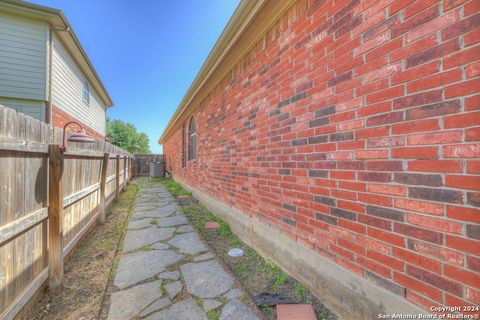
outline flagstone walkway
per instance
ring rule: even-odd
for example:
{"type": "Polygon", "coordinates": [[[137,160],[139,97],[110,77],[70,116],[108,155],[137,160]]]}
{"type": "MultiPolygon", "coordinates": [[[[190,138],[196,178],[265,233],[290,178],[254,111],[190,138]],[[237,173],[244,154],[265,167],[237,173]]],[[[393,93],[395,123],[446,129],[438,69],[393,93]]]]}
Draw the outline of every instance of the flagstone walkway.
{"type": "Polygon", "coordinates": [[[124,241],[123,252],[113,283],[118,290],[111,295],[111,303],[107,319],[117,320],[137,318],[152,320],[207,320],[207,313],[219,312],[221,320],[250,320],[259,319],[256,315],[241,299],[246,294],[237,287],[231,275],[225,271],[209,249],[200,239],[196,231],[191,227],[172,196],[161,183],[151,183],[146,179],[140,179],[140,188],[124,241]]]}

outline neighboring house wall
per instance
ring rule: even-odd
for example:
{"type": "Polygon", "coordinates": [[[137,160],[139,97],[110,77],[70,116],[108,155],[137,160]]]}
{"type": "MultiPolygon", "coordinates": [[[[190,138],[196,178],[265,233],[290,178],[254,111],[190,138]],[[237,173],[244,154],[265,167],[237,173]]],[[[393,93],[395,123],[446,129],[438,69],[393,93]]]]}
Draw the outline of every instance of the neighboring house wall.
{"type": "MultiPolygon", "coordinates": [[[[479,10],[478,1],[349,1],[337,6],[331,1],[298,1],[194,112],[197,125],[197,159],[182,167],[182,125],[164,143],[168,169],[176,179],[228,206],[261,223],[304,246],[336,263],[338,270],[346,270],[388,291],[401,302],[407,300],[429,311],[431,306],[452,306],[480,304],[480,55],[479,10]]],[[[336,296],[341,284],[349,288],[336,303],[360,318],[367,318],[369,305],[376,304],[379,311],[389,295],[378,289],[376,298],[364,304],[358,302],[371,297],[372,291],[358,293],[358,299],[349,299],[348,292],[358,292],[363,279],[345,283],[343,278],[325,279],[333,284],[328,291],[318,284],[317,275],[334,274],[334,269],[319,265],[314,269],[291,268],[289,271],[304,279],[311,276],[310,283],[320,292],[329,291],[324,297],[336,296]]],[[[294,263],[296,252],[286,252],[285,258],[293,261],[279,261],[282,265],[294,263]]],[[[265,240],[262,252],[276,255],[265,240]]],[[[250,232],[264,229],[251,227],[250,232]]]]}
{"type": "Polygon", "coordinates": [[[47,46],[49,39],[48,24],[3,13],[0,13],[0,104],[8,106],[13,108],[37,119],[45,120],[45,102],[47,99],[47,46]]]}
{"type": "MultiPolygon", "coordinates": [[[[58,39],[54,35],[53,39],[52,72],[52,105],[66,113],[74,118],[81,120],[87,126],[94,130],[102,136],[105,136],[106,130],[106,111],[104,105],[96,92],[90,83],[90,98],[88,104],[83,101],[83,86],[84,76],[76,64],[58,39]]],[[[53,125],[58,125],[54,121],[53,125]]],[[[52,111],[56,110],[53,107],[52,111]]]]}

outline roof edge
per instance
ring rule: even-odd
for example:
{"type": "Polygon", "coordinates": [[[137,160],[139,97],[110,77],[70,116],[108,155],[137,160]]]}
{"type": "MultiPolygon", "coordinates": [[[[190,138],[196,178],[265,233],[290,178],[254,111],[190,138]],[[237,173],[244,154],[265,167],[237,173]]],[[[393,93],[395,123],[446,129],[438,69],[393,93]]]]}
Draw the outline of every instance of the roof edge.
{"type": "Polygon", "coordinates": [[[242,0],[230,19],[186,93],[167,125],[157,143],[163,144],[178,126],[180,122],[193,112],[202,98],[206,96],[225,76],[258,42],[272,26],[296,0],[242,0]]]}

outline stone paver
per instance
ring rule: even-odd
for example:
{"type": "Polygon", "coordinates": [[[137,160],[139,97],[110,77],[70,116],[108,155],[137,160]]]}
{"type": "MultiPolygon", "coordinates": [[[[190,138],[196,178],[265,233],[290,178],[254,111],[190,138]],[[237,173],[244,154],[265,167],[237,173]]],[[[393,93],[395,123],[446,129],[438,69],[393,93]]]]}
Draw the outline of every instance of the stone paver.
{"type": "Polygon", "coordinates": [[[183,286],[181,282],[180,281],[176,281],[176,282],[169,283],[165,285],[165,289],[171,299],[174,299],[182,290],[183,286]]]}
{"type": "Polygon", "coordinates": [[[171,250],[163,250],[161,251],[153,250],[151,251],[141,251],[128,254],[124,254],[120,261],[119,266],[114,281],[114,285],[119,288],[124,288],[137,283],[161,272],[164,271],[167,266],[181,260],[183,256],[171,250]]]}
{"type": "Polygon", "coordinates": [[[144,228],[153,226],[152,225],[152,221],[154,221],[150,218],[144,218],[146,219],[137,220],[133,220],[129,222],[128,227],[129,230],[143,229],[144,228]]]}
{"type": "Polygon", "coordinates": [[[155,225],[145,229],[135,230],[128,231],[125,237],[124,242],[123,251],[127,252],[135,250],[169,238],[172,236],[175,231],[175,228],[157,228],[155,225]]]}
{"type": "Polygon", "coordinates": [[[206,312],[207,312],[216,308],[223,304],[221,303],[223,302],[218,301],[214,299],[204,299],[203,302],[203,307],[206,312]]]}
{"type": "Polygon", "coordinates": [[[260,320],[251,310],[247,305],[240,301],[235,299],[226,304],[222,311],[219,319],[222,320],[260,320]]]}
{"type": "Polygon", "coordinates": [[[155,281],[139,285],[129,289],[116,292],[111,295],[111,304],[108,319],[117,320],[127,319],[128,320],[132,318],[140,312],[151,303],[163,295],[160,289],[161,281],[155,281]]]}
{"type": "Polygon", "coordinates": [[[175,304],[169,309],[153,315],[147,318],[149,320],[207,320],[206,316],[202,309],[190,298],[179,302],[175,304]]]}
{"type": "Polygon", "coordinates": [[[107,319],[115,319],[184,320],[207,320],[206,312],[216,309],[221,312],[220,319],[257,320],[258,316],[245,304],[237,299],[246,294],[235,286],[233,279],[214,258],[213,254],[201,240],[193,227],[188,225],[188,221],[175,200],[161,184],[149,182],[147,178],[138,179],[141,185],[133,210],[124,241],[123,250],[113,284],[119,290],[111,294],[111,304],[107,319]],[[193,255],[193,261],[186,259],[189,255],[193,255]]]}
{"type": "Polygon", "coordinates": [[[188,292],[193,295],[200,298],[212,298],[217,297],[228,291],[233,286],[233,278],[222,268],[218,262],[214,260],[196,263],[189,263],[185,264],[180,267],[188,292]]]}
{"type": "Polygon", "coordinates": [[[154,302],[150,305],[144,310],[138,315],[143,316],[141,317],[148,315],[153,312],[161,309],[171,304],[171,302],[169,298],[161,298],[154,302]]]}
{"type": "Polygon", "coordinates": [[[176,247],[183,253],[191,254],[192,255],[207,251],[208,249],[203,242],[201,242],[197,233],[191,232],[193,233],[188,233],[180,234],[171,239],[168,243],[176,247]]]}

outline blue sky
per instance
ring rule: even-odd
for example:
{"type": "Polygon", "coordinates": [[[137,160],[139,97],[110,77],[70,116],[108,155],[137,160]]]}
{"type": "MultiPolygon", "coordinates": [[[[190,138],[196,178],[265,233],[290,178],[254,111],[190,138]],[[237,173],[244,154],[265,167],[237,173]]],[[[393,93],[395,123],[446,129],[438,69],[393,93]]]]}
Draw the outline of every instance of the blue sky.
{"type": "Polygon", "coordinates": [[[133,123],[138,130],[146,132],[150,139],[152,152],[162,152],[157,140],[171,117],[238,4],[240,0],[141,0],[86,0],[76,1],[54,0],[29,0],[33,2],[63,10],[106,87],[114,102],[114,107],[108,110],[108,117],[133,123]]]}

